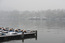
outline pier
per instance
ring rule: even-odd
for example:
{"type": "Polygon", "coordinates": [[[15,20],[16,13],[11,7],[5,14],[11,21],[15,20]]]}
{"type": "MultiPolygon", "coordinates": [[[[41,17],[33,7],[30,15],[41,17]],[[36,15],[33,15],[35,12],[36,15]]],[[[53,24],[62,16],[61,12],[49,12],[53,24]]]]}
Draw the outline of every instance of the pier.
{"type": "Polygon", "coordinates": [[[19,38],[23,39],[27,37],[28,37],[36,36],[37,38],[37,30],[22,30],[21,32],[21,29],[16,30],[18,31],[14,30],[13,32],[13,29],[8,30],[4,31],[5,30],[0,29],[0,40],[6,40],[10,38],[12,38],[16,39],[16,37],[21,37],[19,38]],[[10,32],[10,30],[11,30],[11,31],[10,32]]]}

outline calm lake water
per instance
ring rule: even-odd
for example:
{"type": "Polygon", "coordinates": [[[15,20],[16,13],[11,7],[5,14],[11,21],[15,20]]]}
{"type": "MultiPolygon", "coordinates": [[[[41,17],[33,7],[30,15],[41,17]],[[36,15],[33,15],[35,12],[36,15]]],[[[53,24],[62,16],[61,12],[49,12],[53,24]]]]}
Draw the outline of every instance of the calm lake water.
{"type": "Polygon", "coordinates": [[[37,30],[38,32],[37,41],[36,38],[30,38],[24,39],[24,42],[21,40],[23,39],[19,40],[13,40],[0,42],[0,43],[65,43],[65,28],[64,30],[65,26],[64,28],[65,25],[60,24],[59,26],[58,24],[54,22],[54,24],[51,23],[51,22],[39,20],[21,20],[19,21],[10,21],[0,22],[1,26],[0,24],[1,28],[2,26],[4,27],[8,27],[12,28],[10,27],[16,28],[20,28],[25,30],[25,29],[29,30],[27,29],[32,30],[37,30]]]}

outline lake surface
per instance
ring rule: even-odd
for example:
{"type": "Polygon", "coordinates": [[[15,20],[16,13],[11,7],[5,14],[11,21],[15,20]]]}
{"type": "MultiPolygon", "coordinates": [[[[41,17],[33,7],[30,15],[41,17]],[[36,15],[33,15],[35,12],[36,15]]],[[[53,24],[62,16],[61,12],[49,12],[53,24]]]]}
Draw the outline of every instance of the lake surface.
{"type": "Polygon", "coordinates": [[[20,28],[25,30],[25,29],[29,30],[27,29],[32,30],[37,30],[38,32],[37,41],[36,38],[30,38],[24,39],[24,42],[21,40],[23,39],[19,40],[13,40],[0,42],[0,43],[65,43],[65,26],[64,28],[65,25],[60,24],[59,26],[56,22],[51,23],[53,22],[44,21],[40,20],[21,20],[19,21],[10,21],[0,22],[1,26],[0,24],[1,28],[2,26],[5,27],[10,27],[11,29],[11,27],[15,29],[16,28],[20,28]],[[54,23],[54,24],[53,25],[53,23],[54,23]]]}

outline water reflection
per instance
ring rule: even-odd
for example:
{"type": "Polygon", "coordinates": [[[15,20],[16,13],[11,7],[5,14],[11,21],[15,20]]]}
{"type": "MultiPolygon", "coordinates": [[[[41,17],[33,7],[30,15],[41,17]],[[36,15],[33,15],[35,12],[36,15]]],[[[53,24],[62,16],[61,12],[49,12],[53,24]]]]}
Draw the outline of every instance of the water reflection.
{"type": "MultiPolygon", "coordinates": [[[[25,41],[25,39],[31,39],[35,38],[35,40],[37,40],[37,36],[29,36],[24,38],[18,37],[10,37],[12,38],[8,37],[7,36],[6,40],[0,40],[0,43],[8,42],[10,41],[17,40],[15,41],[19,40],[22,40],[22,43],[26,42],[25,41]]],[[[1,39],[3,39],[2,37],[1,39]]]]}

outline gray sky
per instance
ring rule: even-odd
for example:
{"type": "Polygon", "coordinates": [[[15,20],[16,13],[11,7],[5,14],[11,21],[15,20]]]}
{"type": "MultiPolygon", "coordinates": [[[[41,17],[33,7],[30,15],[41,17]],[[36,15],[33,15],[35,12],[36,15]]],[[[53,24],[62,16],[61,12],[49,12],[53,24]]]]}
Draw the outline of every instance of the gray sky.
{"type": "Polygon", "coordinates": [[[42,10],[53,9],[51,10],[56,9],[65,9],[65,0],[0,0],[0,10],[16,10],[23,11],[27,10],[31,11],[35,10],[33,11],[42,10]]]}

